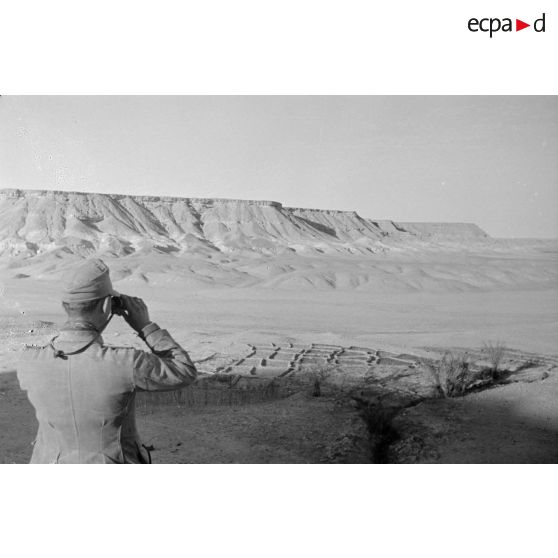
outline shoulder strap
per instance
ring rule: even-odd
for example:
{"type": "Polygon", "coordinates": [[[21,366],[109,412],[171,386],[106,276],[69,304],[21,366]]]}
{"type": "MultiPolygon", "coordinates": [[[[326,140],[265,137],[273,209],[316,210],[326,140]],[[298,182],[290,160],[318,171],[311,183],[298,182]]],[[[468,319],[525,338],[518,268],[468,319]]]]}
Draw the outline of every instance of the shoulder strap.
{"type": "Polygon", "coordinates": [[[65,352],[59,349],[55,349],[54,342],[59,336],[58,335],[51,339],[49,346],[53,349],[55,358],[61,358],[64,360],[66,360],[68,356],[76,355],[81,353],[87,350],[101,335],[102,331],[107,327],[113,316],[112,313],[101,329],[96,334],[86,345],[75,351],[71,352],[65,352]]]}
{"type": "Polygon", "coordinates": [[[86,350],[97,340],[101,333],[97,333],[95,337],[83,347],[75,351],[69,352],[65,352],[59,349],[55,348],[53,343],[57,336],[50,341],[50,345],[54,352],[54,358],[61,358],[66,360],[68,356],[79,354],[86,350]]]}

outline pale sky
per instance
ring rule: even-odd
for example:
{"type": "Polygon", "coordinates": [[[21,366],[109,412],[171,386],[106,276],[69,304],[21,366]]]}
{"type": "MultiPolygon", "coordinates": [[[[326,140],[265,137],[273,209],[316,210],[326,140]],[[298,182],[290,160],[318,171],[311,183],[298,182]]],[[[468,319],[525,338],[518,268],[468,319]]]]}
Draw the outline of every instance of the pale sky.
{"type": "Polygon", "coordinates": [[[267,97],[8,97],[0,97],[0,188],[54,189],[114,193],[277,200],[287,206],[355,210],[363,217],[401,221],[474,222],[496,237],[558,237],[558,97],[471,96],[267,97]]]}

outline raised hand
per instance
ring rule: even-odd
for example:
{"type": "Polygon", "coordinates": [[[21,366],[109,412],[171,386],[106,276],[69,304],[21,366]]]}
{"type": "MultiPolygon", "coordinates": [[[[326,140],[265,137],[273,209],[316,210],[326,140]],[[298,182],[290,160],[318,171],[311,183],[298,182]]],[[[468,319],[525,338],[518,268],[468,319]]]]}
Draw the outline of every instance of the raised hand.
{"type": "Polygon", "coordinates": [[[128,296],[129,295],[121,295],[123,306],[123,310],[120,314],[133,329],[137,332],[139,332],[150,323],[150,321],[148,309],[145,303],[141,298],[128,296]]]}

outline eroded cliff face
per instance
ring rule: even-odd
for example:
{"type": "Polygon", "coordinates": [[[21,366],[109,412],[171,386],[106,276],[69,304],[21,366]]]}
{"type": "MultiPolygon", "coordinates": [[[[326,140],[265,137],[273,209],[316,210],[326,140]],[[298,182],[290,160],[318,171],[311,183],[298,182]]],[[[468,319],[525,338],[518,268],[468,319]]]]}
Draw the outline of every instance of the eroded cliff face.
{"type": "Polygon", "coordinates": [[[379,291],[419,291],[478,290],[510,288],[548,288],[557,283],[556,246],[546,244],[526,244],[490,239],[477,225],[453,223],[404,223],[364,218],[356,212],[285,207],[279,202],[269,201],[112,195],[46,191],[4,190],[0,193],[0,273],[5,277],[57,279],[79,258],[97,256],[109,262],[114,280],[126,279],[150,283],[200,287],[221,286],[247,287],[254,286],[288,289],[357,289],[379,291]]]}
{"type": "Polygon", "coordinates": [[[98,252],[121,256],[143,251],[202,254],[208,255],[213,252],[232,253],[249,253],[269,255],[287,253],[353,253],[367,254],[387,250],[386,240],[403,242],[410,239],[484,239],[487,235],[473,224],[397,223],[364,219],[355,212],[282,207],[278,202],[270,201],[132,196],[44,191],[4,190],[0,192],[0,254],[5,257],[32,257],[59,249],[82,256],[98,252]]]}

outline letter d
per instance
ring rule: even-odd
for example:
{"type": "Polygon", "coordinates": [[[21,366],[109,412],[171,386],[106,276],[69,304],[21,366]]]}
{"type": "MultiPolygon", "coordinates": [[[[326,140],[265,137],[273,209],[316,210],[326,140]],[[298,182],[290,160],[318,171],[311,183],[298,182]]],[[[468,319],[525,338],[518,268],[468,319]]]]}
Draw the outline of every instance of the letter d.
{"type": "Polygon", "coordinates": [[[543,13],[541,18],[535,20],[533,27],[536,32],[545,32],[545,13],[543,13]],[[538,27],[539,21],[542,25],[540,28],[538,27]]]}

